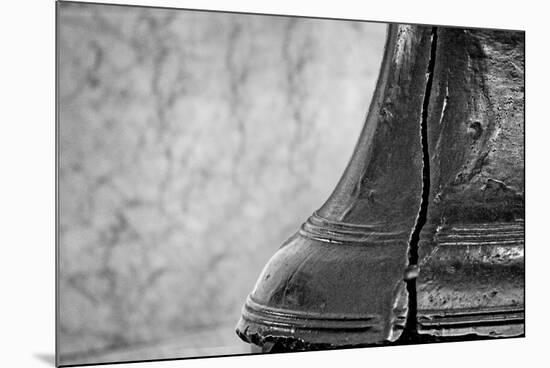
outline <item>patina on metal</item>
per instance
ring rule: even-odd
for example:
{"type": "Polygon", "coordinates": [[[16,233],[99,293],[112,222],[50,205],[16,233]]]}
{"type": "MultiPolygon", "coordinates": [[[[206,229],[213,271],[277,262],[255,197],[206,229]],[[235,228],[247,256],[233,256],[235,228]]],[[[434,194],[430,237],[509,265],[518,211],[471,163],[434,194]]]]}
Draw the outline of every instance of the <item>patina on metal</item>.
{"type": "Polygon", "coordinates": [[[418,329],[419,333],[446,336],[472,334],[492,336],[513,336],[523,334],[524,324],[524,33],[515,31],[447,28],[438,28],[437,50],[433,88],[428,110],[428,148],[430,155],[430,186],[426,225],[422,229],[419,246],[420,272],[417,284],[418,312],[418,329]]]}
{"type": "Polygon", "coordinates": [[[332,195],[275,254],[265,267],[244,306],[236,332],[242,339],[267,351],[311,350],[413,341],[421,336],[445,336],[472,335],[508,336],[523,334],[523,32],[472,30],[390,24],[379,79],[364,127],[350,162],[332,195]]]}

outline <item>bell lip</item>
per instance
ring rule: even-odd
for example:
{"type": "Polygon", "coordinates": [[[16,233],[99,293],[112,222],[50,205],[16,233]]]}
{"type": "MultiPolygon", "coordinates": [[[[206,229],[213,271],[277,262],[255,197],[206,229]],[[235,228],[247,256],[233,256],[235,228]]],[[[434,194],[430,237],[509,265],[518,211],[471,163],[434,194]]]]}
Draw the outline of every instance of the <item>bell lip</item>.
{"type": "Polygon", "coordinates": [[[248,319],[256,322],[260,320],[270,325],[291,326],[295,328],[310,329],[335,330],[356,330],[383,329],[382,317],[377,314],[354,314],[336,313],[308,312],[296,310],[277,308],[263,305],[255,301],[249,296],[243,309],[243,316],[248,319]]]}
{"type": "Polygon", "coordinates": [[[467,335],[475,334],[479,336],[502,337],[509,337],[520,336],[524,334],[525,313],[523,305],[511,305],[505,306],[481,308],[429,309],[422,309],[418,310],[417,326],[419,334],[426,334],[445,337],[467,335]]]}
{"type": "MultiPolygon", "coordinates": [[[[357,315],[333,313],[307,312],[269,307],[256,302],[249,296],[242,310],[242,314],[236,328],[237,335],[246,342],[261,346],[268,340],[295,341],[301,348],[295,350],[310,350],[352,346],[364,346],[382,344],[390,341],[385,330],[383,318],[378,315],[357,315]]],[[[396,326],[401,325],[397,321],[396,326]]]]}

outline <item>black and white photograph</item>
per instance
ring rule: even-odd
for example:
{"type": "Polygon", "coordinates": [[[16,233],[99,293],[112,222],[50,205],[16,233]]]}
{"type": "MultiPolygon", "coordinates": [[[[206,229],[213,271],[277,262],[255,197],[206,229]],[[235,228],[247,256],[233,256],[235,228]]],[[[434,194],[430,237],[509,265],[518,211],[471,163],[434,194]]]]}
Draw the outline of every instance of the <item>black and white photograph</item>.
{"type": "Polygon", "coordinates": [[[403,24],[58,2],[58,121],[59,155],[58,364],[65,365],[255,353],[267,353],[524,336],[524,31],[403,24]]]}
{"type": "MultiPolygon", "coordinates": [[[[203,367],[233,365],[245,367],[352,365],[425,367],[438,366],[515,366],[542,350],[545,320],[547,272],[538,273],[529,259],[544,263],[545,237],[528,234],[544,231],[546,154],[526,152],[549,135],[536,131],[545,118],[530,112],[541,92],[525,92],[537,71],[525,73],[535,49],[545,48],[533,40],[524,10],[516,21],[498,22],[490,11],[458,4],[441,5],[473,17],[449,20],[442,9],[428,8],[425,17],[397,9],[386,17],[370,12],[345,13],[345,4],[328,11],[279,11],[262,2],[248,7],[198,4],[194,2],[49,1],[49,43],[10,41],[18,49],[5,55],[10,64],[16,58],[29,73],[0,68],[24,84],[10,94],[27,97],[27,104],[6,103],[21,115],[26,143],[15,137],[3,154],[19,174],[6,175],[27,194],[14,194],[7,201],[17,204],[10,216],[28,222],[18,226],[7,224],[6,246],[26,254],[24,263],[9,255],[4,259],[24,277],[6,269],[7,294],[2,318],[21,324],[16,333],[4,332],[9,341],[32,345],[47,324],[50,350],[36,347],[31,359],[42,366],[71,367],[103,365],[203,367]],[[48,123],[36,118],[42,104],[33,105],[35,74],[31,61],[49,67],[48,123]],[[36,169],[17,161],[50,163],[36,169]],[[51,142],[47,154],[36,145],[43,141],[51,142]],[[49,60],[38,58],[39,50],[51,53],[49,60]],[[49,261],[47,274],[36,263],[49,261]],[[38,216],[48,219],[35,226],[38,216]]],[[[8,39],[34,23],[31,19],[8,35],[8,39]]]]}

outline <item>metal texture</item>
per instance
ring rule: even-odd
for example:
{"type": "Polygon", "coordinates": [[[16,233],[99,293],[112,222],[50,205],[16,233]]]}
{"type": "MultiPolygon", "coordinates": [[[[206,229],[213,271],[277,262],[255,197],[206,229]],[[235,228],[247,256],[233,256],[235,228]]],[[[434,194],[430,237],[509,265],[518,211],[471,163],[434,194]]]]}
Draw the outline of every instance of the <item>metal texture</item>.
{"type": "Polygon", "coordinates": [[[477,335],[506,336],[522,334],[523,328],[523,32],[472,30],[390,24],[378,82],[365,124],[350,162],[332,195],[277,252],[266,265],[246,302],[236,332],[242,339],[267,351],[309,350],[389,343],[400,339],[409,342],[426,335],[438,336],[477,335]]]}
{"type": "Polygon", "coordinates": [[[417,287],[419,332],[442,336],[472,334],[495,336],[510,336],[523,334],[524,288],[524,32],[439,28],[433,88],[428,113],[428,149],[430,153],[430,190],[426,225],[422,229],[419,247],[420,271],[417,287]]]}

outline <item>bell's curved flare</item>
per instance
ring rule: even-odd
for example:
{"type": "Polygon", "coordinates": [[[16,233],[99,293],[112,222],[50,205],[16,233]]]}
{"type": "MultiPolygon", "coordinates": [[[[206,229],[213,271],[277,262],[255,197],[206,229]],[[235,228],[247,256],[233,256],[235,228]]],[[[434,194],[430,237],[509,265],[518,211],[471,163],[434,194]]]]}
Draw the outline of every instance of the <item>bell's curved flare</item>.
{"type": "Polygon", "coordinates": [[[365,123],[353,155],[343,175],[331,196],[274,255],[265,267],[247,300],[236,332],[242,339],[267,351],[309,350],[378,344],[426,336],[512,336],[523,334],[524,276],[524,156],[523,152],[524,110],[524,32],[518,32],[401,25],[390,25],[378,82],[365,123]]]}
{"type": "Polygon", "coordinates": [[[404,274],[407,264],[409,238],[419,210],[422,188],[422,156],[420,123],[426,86],[431,42],[431,27],[392,25],[388,28],[387,39],[380,74],[367,118],[353,155],[339,183],[326,203],[303,224],[300,230],[285,243],[266,265],[247,300],[236,333],[245,341],[261,346],[283,345],[285,350],[299,350],[380,343],[398,338],[405,322],[408,302],[404,274]]]}
{"type": "Polygon", "coordinates": [[[417,283],[418,311],[418,329],[420,333],[445,336],[472,334],[492,336],[511,336],[523,334],[524,326],[524,32],[439,28],[436,65],[428,119],[428,142],[430,150],[430,192],[426,225],[422,229],[419,247],[419,260],[420,274],[417,283]]]}

